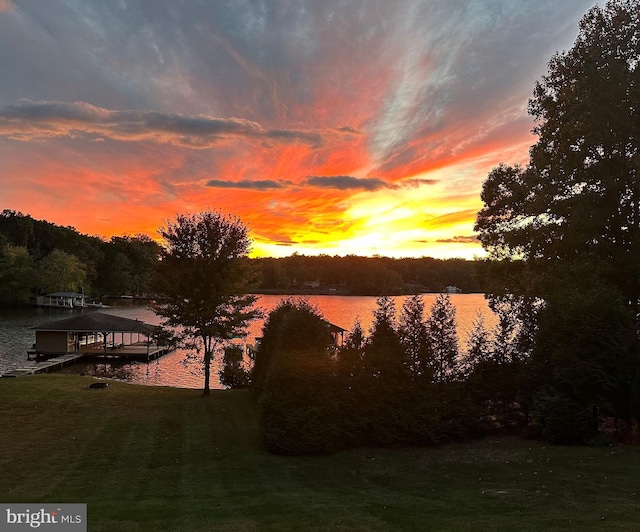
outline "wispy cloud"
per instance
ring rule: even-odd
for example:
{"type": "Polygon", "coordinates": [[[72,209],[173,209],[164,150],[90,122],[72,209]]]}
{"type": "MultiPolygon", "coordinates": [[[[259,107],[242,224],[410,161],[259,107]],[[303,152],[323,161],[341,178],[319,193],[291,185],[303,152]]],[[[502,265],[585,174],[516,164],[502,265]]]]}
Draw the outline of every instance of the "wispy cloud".
{"type": "Polygon", "coordinates": [[[428,218],[424,223],[427,228],[431,230],[449,226],[453,226],[462,223],[472,223],[475,219],[477,214],[477,210],[468,209],[466,210],[462,210],[428,218]]]}
{"type": "Polygon", "coordinates": [[[262,191],[288,189],[311,188],[345,191],[358,191],[373,192],[384,189],[416,188],[420,186],[436,184],[439,180],[421,179],[410,179],[395,183],[386,181],[380,178],[362,178],[351,176],[308,176],[298,183],[288,180],[227,180],[211,179],[206,182],[204,186],[215,188],[253,190],[262,191]]]}
{"type": "Polygon", "coordinates": [[[438,183],[441,181],[437,179],[425,179],[422,178],[418,179],[406,179],[399,182],[397,184],[404,187],[417,188],[423,186],[433,185],[438,183]]]}
{"type": "Polygon", "coordinates": [[[288,181],[264,180],[258,180],[254,181],[248,180],[235,181],[219,180],[212,179],[212,180],[207,181],[205,186],[214,188],[229,189],[254,190],[260,191],[275,190],[283,189],[291,186],[293,184],[288,181]]]}
{"type": "Polygon", "coordinates": [[[471,235],[469,236],[455,236],[451,238],[441,239],[437,239],[436,242],[441,243],[469,244],[477,244],[479,241],[477,235],[471,235]]]}
{"type": "Polygon", "coordinates": [[[270,143],[299,144],[320,147],[330,140],[354,134],[351,129],[302,130],[298,129],[267,129],[253,121],[235,118],[225,119],[202,115],[192,116],[137,110],[111,110],[95,106],[85,102],[41,102],[24,101],[0,108],[0,134],[15,140],[27,141],[41,138],[60,137],[76,137],[80,135],[96,135],[116,140],[137,141],[152,141],[172,144],[190,148],[209,148],[225,140],[234,139],[257,140],[270,143]]]}
{"type": "Polygon", "coordinates": [[[360,178],[349,176],[309,176],[304,179],[304,184],[314,187],[321,188],[325,188],[341,190],[355,190],[374,191],[386,188],[395,188],[393,184],[390,184],[379,178],[360,178]]]}

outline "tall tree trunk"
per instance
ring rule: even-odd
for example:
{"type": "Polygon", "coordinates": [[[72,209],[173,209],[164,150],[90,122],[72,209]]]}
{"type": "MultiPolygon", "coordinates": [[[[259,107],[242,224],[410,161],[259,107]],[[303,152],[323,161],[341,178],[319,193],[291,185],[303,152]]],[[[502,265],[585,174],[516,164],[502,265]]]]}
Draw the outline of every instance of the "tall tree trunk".
{"type": "Polygon", "coordinates": [[[208,339],[205,339],[204,346],[205,346],[204,361],[204,382],[203,395],[210,395],[210,370],[211,366],[212,354],[210,342],[208,339]]]}

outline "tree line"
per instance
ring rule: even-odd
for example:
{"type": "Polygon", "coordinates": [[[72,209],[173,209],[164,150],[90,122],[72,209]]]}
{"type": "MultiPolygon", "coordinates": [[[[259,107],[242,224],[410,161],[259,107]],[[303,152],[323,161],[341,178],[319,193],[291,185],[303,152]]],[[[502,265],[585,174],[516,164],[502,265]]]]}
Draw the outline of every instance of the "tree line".
{"type": "Polygon", "coordinates": [[[367,257],[351,255],[343,257],[331,256],[306,256],[294,254],[284,258],[266,258],[254,259],[260,272],[259,287],[261,291],[284,294],[309,293],[335,293],[355,295],[391,295],[434,292],[440,292],[448,286],[454,286],[466,293],[481,291],[478,270],[482,265],[475,261],[460,259],[441,260],[429,257],[410,258],[367,257]]]}
{"type": "Polygon", "coordinates": [[[99,298],[105,295],[140,295],[152,290],[153,270],[159,254],[160,245],[146,235],[114,237],[107,241],[100,238],[81,234],[72,227],[62,227],[12,210],[3,210],[0,214],[0,304],[22,304],[28,302],[29,297],[59,291],[83,292],[89,297],[99,298]]]}
{"type": "MultiPolygon", "coordinates": [[[[59,291],[83,291],[88,296],[96,299],[109,295],[155,295],[158,291],[153,275],[161,250],[161,245],[146,235],[114,237],[106,241],[98,237],[84,235],[71,227],[64,227],[10,210],[0,212],[0,304],[19,304],[28,302],[29,297],[59,291]]],[[[333,293],[363,295],[395,294],[438,291],[450,284],[466,292],[479,291],[477,263],[460,259],[440,260],[426,257],[418,259],[402,259],[358,257],[305,256],[295,254],[285,258],[263,258],[251,259],[256,275],[252,288],[260,292],[293,293],[333,293]]]]}

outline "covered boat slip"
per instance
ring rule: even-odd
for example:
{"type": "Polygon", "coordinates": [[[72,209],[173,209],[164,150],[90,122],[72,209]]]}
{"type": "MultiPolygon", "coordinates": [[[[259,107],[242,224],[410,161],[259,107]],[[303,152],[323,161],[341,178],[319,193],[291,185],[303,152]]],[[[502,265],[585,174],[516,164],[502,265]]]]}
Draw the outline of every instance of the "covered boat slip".
{"type": "Polygon", "coordinates": [[[158,342],[158,338],[161,328],[147,323],[100,312],[92,312],[52,322],[36,327],[36,341],[33,348],[28,353],[29,358],[33,357],[40,359],[69,354],[76,354],[149,360],[157,357],[169,351],[169,347],[158,342]]]}

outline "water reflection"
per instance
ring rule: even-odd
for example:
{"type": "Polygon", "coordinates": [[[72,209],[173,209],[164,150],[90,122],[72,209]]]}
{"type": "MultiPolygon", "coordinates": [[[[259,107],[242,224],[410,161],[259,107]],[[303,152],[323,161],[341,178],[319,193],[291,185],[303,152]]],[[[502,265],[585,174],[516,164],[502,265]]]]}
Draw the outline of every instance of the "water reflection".
{"type": "MultiPolygon", "coordinates": [[[[132,361],[103,361],[99,359],[82,361],[60,370],[61,373],[83,375],[115,379],[137,384],[186,388],[202,388],[204,379],[204,375],[201,365],[193,361],[185,362],[187,353],[179,349],[150,362],[132,361]]],[[[223,388],[218,380],[219,363],[217,359],[212,365],[211,388],[216,389],[223,388]]]]}

